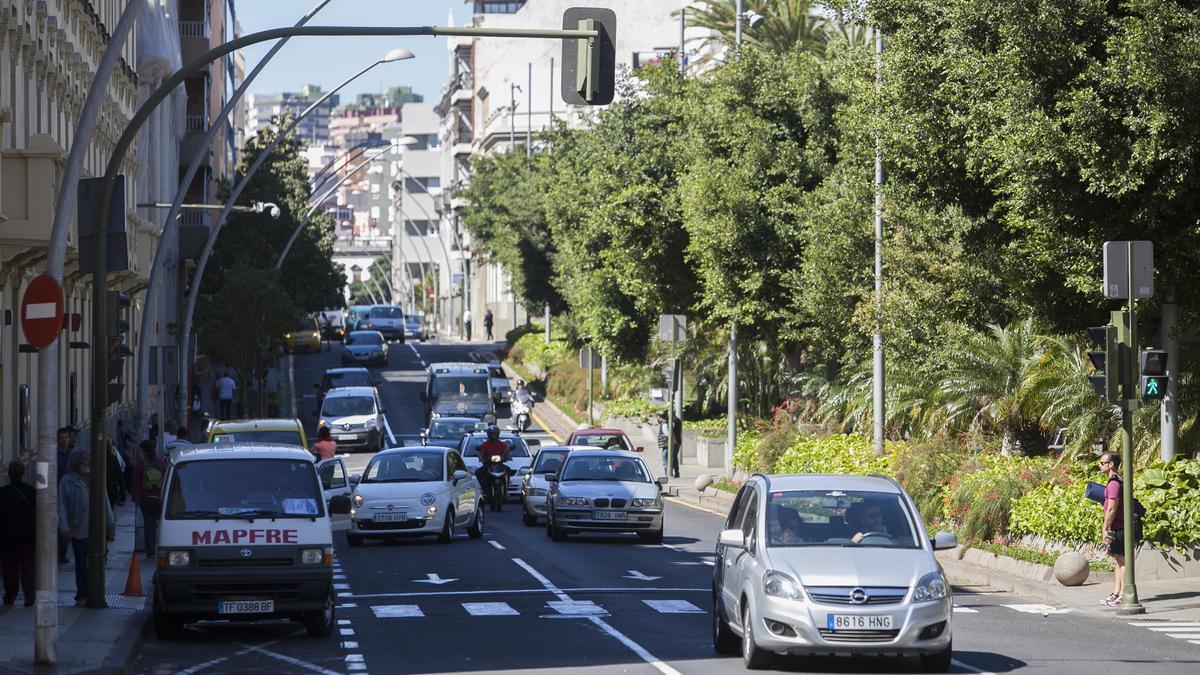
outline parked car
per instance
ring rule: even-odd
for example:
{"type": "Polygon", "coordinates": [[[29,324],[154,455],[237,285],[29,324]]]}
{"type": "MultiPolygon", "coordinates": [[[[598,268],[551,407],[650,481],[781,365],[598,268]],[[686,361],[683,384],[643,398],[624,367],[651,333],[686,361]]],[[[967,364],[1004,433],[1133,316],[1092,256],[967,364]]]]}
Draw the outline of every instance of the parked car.
{"type": "Polygon", "coordinates": [[[635,446],[624,432],[618,429],[602,428],[586,428],[573,431],[567,441],[566,445],[584,445],[604,449],[612,449],[633,452],[643,452],[644,448],[640,446],[635,446]]]}
{"type": "Polygon", "coordinates": [[[340,448],[379,451],[383,446],[386,422],[384,415],[385,411],[375,387],[344,387],[328,391],[320,408],[319,425],[330,428],[333,439],[340,448]]]}
{"type": "Polygon", "coordinates": [[[297,326],[283,335],[284,351],[288,353],[307,352],[320,352],[322,344],[320,329],[314,317],[309,316],[299,321],[297,326]]]}
{"type": "Polygon", "coordinates": [[[437,447],[408,447],[386,450],[375,455],[361,476],[351,476],[351,482],[355,485],[351,498],[352,506],[350,528],[346,534],[349,546],[360,546],[367,537],[386,537],[436,535],[441,542],[452,542],[454,529],[465,528],[472,539],[482,537],[485,525],[482,499],[477,481],[467,469],[456,449],[437,447]]]}
{"type": "Polygon", "coordinates": [[[388,361],[389,347],[386,340],[378,331],[368,330],[354,331],[346,336],[341,354],[341,363],[366,363],[381,366],[386,366],[388,361]]]}
{"type": "Polygon", "coordinates": [[[663,536],[663,501],[659,491],[668,478],[652,479],[650,471],[640,457],[633,453],[613,450],[578,450],[569,452],[557,474],[545,474],[549,489],[547,496],[547,535],[555,541],[564,541],[572,532],[634,532],[642,542],[661,543],[663,536]]]}
{"type": "Polygon", "coordinates": [[[718,539],[713,581],[713,643],[718,653],[731,654],[740,650],[747,668],[764,668],[773,653],[858,655],[907,654],[919,656],[925,669],[948,671],[952,658],[953,594],[933,551],[957,546],[956,536],[944,532],[930,539],[913,500],[896,481],[880,476],[818,475],[755,475],[748,479],[738,493],[718,539]]]}

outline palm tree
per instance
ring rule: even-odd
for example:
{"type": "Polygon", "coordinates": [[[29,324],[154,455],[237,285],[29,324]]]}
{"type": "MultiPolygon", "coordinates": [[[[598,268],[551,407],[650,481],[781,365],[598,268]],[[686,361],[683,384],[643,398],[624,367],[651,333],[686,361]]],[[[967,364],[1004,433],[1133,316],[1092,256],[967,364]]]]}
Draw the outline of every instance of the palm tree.
{"type": "MultiPolygon", "coordinates": [[[[786,52],[799,49],[822,57],[831,36],[829,21],[813,10],[820,4],[809,0],[743,0],[743,10],[756,12],[764,17],[763,24],[751,30],[747,23],[743,21],[743,42],[771,51],[786,52]]],[[[715,31],[717,40],[733,43],[736,29],[736,0],[709,0],[706,4],[688,11],[688,23],[715,31]]]]}

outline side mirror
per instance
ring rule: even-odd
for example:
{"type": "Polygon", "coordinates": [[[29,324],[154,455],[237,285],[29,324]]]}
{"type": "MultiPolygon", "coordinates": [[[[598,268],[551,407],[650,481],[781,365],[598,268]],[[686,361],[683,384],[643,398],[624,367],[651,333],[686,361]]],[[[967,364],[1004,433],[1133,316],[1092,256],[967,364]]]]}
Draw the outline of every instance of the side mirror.
{"type": "Polygon", "coordinates": [[[338,515],[348,515],[351,510],[351,499],[347,496],[339,495],[332,497],[329,501],[329,510],[331,514],[338,515]]]}
{"type": "Polygon", "coordinates": [[[378,413],[378,414],[382,414],[380,415],[387,413],[386,408],[379,408],[378,413]]]}
{"type": "Polygon", "coordinates": [[[529,467],[523,467],[518,470],[518,475],[524,475],[529,474],[531,470],[530,469],[529,467]]]}
{"type": "Polygon", "coordinates": [[[349,478],[349,482],[352,487],[356,486],[360,483],[362,478],[361,474],[352,474],[349,478]]]}
{"type": "Polygon", "coordinates": [[[453,474],[454,481],[458,481],[460,480],[467,479],[469,476],[468,472],[464,470],[456,470],[453,474]]]}
{"type": "Polygon", "coordinates": [[[552,473],[548,473],[543,475],[547,483],[557,483],[558,479],[557,474],[552,473]]]}
{"type": "Polygon", "coordinates": [[[654,481],[661,486],[665,486],[669,484],[669,476],[660,476],[654,481]]]}
{"type": "Polygon", "coordinates": [[[719,544],[726,547],[739,548],[746,548],[746,543],[744,533],[739,529],[729,529],[721,531],[718,540],[719,544]]]}
{"type": "Polygon", "coordinates": [[[934,550],[944,550],[956,548],[958,544],[956,534],[945,532],[938,532],[932,540],[934,550]]]}
{"type": "Polygon", "coordinates": [[[642,446],[636,446],[634,449],[635,452],[640,453],[644,452],[644,447],[642,446]]]}

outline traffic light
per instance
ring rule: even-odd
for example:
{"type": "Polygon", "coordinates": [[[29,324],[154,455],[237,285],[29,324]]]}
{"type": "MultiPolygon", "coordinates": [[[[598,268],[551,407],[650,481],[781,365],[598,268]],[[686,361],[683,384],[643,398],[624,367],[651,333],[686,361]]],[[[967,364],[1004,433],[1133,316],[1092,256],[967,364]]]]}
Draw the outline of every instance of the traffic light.
{"type": "Polygon", "coordinates": [[[1113,404],[1120,400],[1119,391],[1120,379],[1120,345],[1117,338],[1117,328],[1112,325],[1089,327],[1088,332],[1091,339],[1101,350],[1088,352],[1088,356],[1099,374],[1089,376],[1090,382],[1100,396],[1113,404]]]}
{"type": "Polygon", "coordinates": [[[1167,367],[1168,356],[1167,351],[1148,349],[1140,352],[1141,394],[1143,400],[1160,400],[1165,397],[1168,382],[1167,367]]]}
{"type": "Polygon", "coordinates": [[[124,358],[132,355],[132,350],[124,341],[129,328],[129,322],[124,316],[126,311],[130,306],[130,298],[127,293],[109,290],[107,294],[106,311],[107,315],[108,353],[109,362],[107,371],[108,377],[108,400],[110,405],[119,401],[123,392],[124,384],[119,381],[122,375],[124,358]]]}
{"type": "Polygon", "coordinates": [[[563,16],[563,28],[569,30],[595,30],[599,32],[599,37],[586,39],[568,38],[562,40],[562,63],[561,96],[566,103],[577,105],[607,105],[614,99],[616,62],[615,52],[616,36],[616,16],[614,10],[602,8],[572,7],[566,10],[563,16]]]}

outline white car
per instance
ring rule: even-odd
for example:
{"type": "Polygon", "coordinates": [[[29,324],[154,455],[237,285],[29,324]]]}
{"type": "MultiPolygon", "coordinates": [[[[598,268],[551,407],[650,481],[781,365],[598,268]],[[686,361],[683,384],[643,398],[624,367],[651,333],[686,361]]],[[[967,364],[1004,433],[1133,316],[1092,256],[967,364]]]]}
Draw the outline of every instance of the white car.
{"type": "MultiPolygon", "coordinates": [[[[522,475],[521,471],[530,467],[532,459],[530,446],[539,447],[540,442],[535,439],[526,440],[517,434],[511,433],[501,433],[499,437],[509,448],[509,460],[505,463],[511,471],[506,492],[506,500],[519,499],[521,488],[522,475]]],[[[473,476],[482,464],[478,456],[478,449],[487,439],[486,432],[476,432],[465,435],[459,448],[469,470],[473,476]]]]}
{"type": "Polygon", "coordinates": [[[349,546],[360,546],[366,537],[382,537],[435,535],[443,542],[451,542],[454,529],[466,529],[471,538],[482,538],[485,523],[481,492],[474,476],[469,472],[457,451],[449,448],[416,446],[386,450],[375,455],[361,476],[352,476],[351,515],[347,538],[349,546]]]}
{"type": "Polygon", "coordinates": [[[373,452],[383,448],[383,438],[385,426],[384,409],[375,387],[356,386],[331,389],[326,393],[322,403],[319,420],[319,426],[329,427],[334,440],[340,448],[351,449],[363,448],[373,452]]]}

